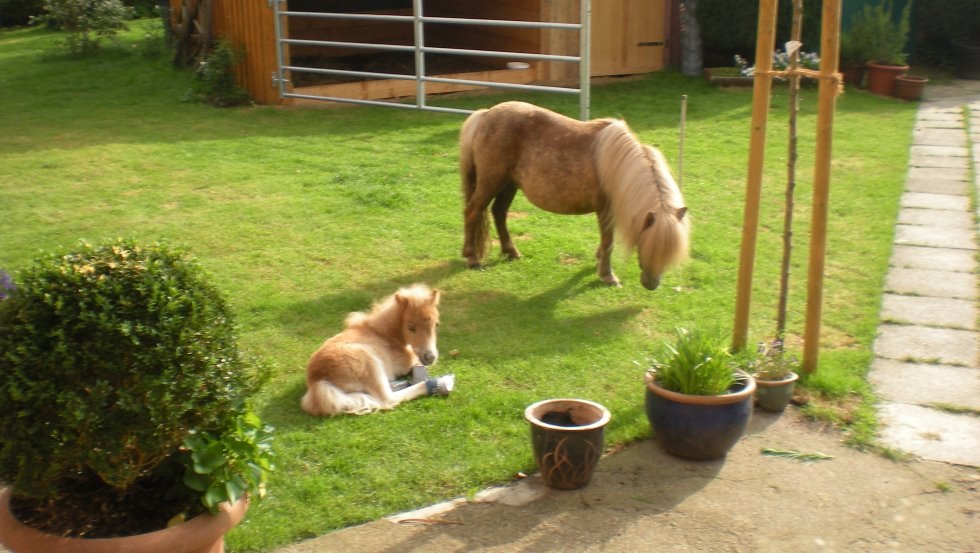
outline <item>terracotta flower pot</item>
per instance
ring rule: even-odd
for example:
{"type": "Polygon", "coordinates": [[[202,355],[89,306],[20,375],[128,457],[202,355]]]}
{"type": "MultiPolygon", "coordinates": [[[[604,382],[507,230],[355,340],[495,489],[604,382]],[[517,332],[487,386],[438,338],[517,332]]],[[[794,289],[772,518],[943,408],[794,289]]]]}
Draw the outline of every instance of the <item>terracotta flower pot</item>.
{"type": "Polygon", "coordinates": [[[757,403],[763,410],[771,412],[783,412],[792,398],[795,387],[795,384],[799,377],[796,373],[791,373],[790,377],[783,380],[764,380],[756,379],[756,387],[755,398],[757,403]]]}
{"type": "Polygon", "coordinates": [[[726,395],[704,396],[682,394],[663,389],[649,372],[645,377],[646,385],[646,413],[657,440],[668,453],[681,458],[695,460],[711,460],[723,457],[738,442],[748,424],[752,411],[752,400],[756,387],[754,379],[743,371],[739,371],[736,383],[726,395]]]}
{"type": "Polygon", "coordinates": [[[604,428],[611,418],[610,412],[601,404],[581,399],[552,399],[534,403],[526,408],[525,415],[531,426],[531,440],[535,459],[546,486],[559,489],[574,489],[582,487],[589,483],[603,451],[604,437],[604,428]]]}
{"type": "Polygon", "coordinates": [[[894,96],[901,99],[909,101],[917,101],[922,100],[923,90],[929,79],[925,77],[910,75],[901,75],[895,78],[894,91],[894,96]]]}
{"type": "Polygon", "coordinates": [[[909,66],[905,65],[892,65],[880,64],[876,62],[867,62],[867,89],[871,92],[879,95],[888,96],[893,96],[895,83],[895,79],[909,70],[909,66]]]}
{"type": "Polygon", "coordinates": [[[0,493],[0,545],[15,553],[115,553],[128,552],[151,553],[224,553],[224,535],[242,520],[248,508],[248,501],[244,497],[233,505],[222,504],[219,514],[205,513],[186,522],[162,530],[128,537],[95,539],[61,537],[45,533],[23,524],[13,516],[9,505],[12,493],[9,488],[0,493]]]}

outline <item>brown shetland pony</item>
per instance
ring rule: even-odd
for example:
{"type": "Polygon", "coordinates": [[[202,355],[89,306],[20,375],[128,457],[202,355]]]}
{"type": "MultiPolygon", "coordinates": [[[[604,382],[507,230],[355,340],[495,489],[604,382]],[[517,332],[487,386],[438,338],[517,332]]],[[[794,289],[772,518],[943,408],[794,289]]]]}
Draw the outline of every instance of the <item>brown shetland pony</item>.
{"type": "Polygon", "coordinates": [[[432,365],[437,361],[436,330],[439,324],[438,307],[441,292],[420,284],[401,289],[374,305],[369,313],[355,312],[348,315],[343,331],[327,340],[310,358],[307,369],[307,392],[302,398],[301,407],[312,415],[365,414],[381,409],[392,409],[400,403],[430,394],[426,382],[420,382],[396,391],[392,390],[390,381],[407,374],[417,365],[432,365]]]}
{"type": "Polygon", "coordinates": [[[465,201],[464,214],[465,237],[462,253],[469,267],[478,268],[489,238],[486,210],[490,207],[503,254],[513,260],[520,257],[506,226],[508,209],[519,188],[536,207],[559,214],[597,213],[601,238],[596,254],[598,275],[606,284],[618,286],[620,280],[612,273],[610,259],[615,228],[619,233],[627,252],[637,249],[642,284],[649,290],[656,289],[666,268],[686,258],[688,251],[690,221],[679,189],[662,154],[655,148],[641,144],[622,120],[603,119],[581,122],[533,105],[521,102],[506,102],[470,115],[463,124],[460,135],[460,168],[465,201]]]}

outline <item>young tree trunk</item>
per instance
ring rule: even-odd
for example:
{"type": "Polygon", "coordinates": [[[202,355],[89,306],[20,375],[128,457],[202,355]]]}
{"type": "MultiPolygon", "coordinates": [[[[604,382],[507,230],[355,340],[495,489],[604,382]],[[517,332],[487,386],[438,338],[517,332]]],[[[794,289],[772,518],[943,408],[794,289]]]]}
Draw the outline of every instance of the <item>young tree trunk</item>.
{"type": "MultiPolygon", "coordinates": [[[[784,347],[791,253],[792,249],[792,230],[797,154],[797,117],[799,109],[799,76],[791,75],[789,79],[789,146],[787,168],[787,184],[785,194],[783,246],[783,256],[782,256],[775,346],[782,352],[784,347]]],[[[803,0],[794,0],[791,33],[791,40],[799,43],[802,31],[803,0]]],[[[790,70],[797,70],[801,45],[790,54],[790,70]]]]}

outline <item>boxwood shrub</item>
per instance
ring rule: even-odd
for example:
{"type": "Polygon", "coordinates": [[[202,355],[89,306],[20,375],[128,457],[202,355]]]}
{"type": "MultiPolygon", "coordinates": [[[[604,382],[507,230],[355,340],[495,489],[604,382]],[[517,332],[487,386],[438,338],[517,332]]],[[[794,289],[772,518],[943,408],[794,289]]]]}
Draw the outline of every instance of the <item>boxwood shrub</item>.
{"type": "Polygon", "coordinates": [[[233,427],[243,412],[244,401],[261,384],[261,365],[246,357],[239,349],[232,316],[224,299],[198,264],[181,252],[159,244],[141,245],[132,240],[118,240],[98,245],[83,243],[71,253],[43,256],[15,276],[8,298],[0,300],[0,481],[12,485],[17,494],[33,497],[55,496],[59,483],[92,473],[111,487],[124,489],[175,454],[191,432],[216,432],[233,427]]]}

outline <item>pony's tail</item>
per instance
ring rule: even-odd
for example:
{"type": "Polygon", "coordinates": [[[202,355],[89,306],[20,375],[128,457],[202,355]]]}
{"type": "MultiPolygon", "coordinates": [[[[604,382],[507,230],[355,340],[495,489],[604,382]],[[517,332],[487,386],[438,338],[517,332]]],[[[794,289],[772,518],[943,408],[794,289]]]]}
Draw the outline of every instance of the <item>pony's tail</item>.
{"type": "MultiPolygon", "coordinates": [[[[477,181],[477,170],[473,155],[473,142],[475,134],[487,109],[482,109],[474,112],[464,121],[460,133],[459,145],[460,153],[459,163],[462,193],[464,198],[464,222],[466,208],[469,204],[476,189],[477,181]]],[[[474,255],[479,259],[484,258],[489,242],[489,221],[488,217],[482,217],[483,224],[473,230],[473,237],[475,250],[474,255]]]]}
{"type": "Polygon", "coordinates": [[[356,392],[352,393],[346,393],[331,383],[323,380],[319,380],[310,386],[301,401],[301,407],[308,413],[315,416],[345,414],[361,415],[368,414],[381,409],[381,404],[369,394],[356,392]]]}

